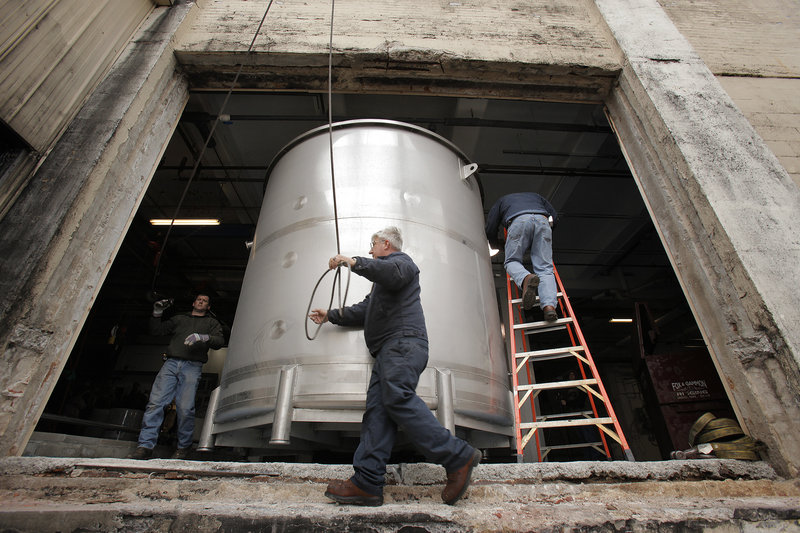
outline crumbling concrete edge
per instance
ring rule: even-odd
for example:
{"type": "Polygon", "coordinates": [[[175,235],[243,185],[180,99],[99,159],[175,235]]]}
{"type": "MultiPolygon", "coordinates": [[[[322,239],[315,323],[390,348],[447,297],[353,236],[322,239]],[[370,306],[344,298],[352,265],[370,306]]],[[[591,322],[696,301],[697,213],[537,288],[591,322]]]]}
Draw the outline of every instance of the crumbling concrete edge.
{"type": "MultiPolygon", "coordinates": [[[[598,482],[681,481],[704,480],[776,480],[780,478],[767,462],[751,462],[727,459],[706,459],[702,460],[633,462],[621,461],[595,461],[552,463],[503,464],[481,464],[473,472],[473,480],[497,483],[511,482],[521,484],[561,481],[586,483],[598,482]]],[[[309,463],[255,463],[188,461],[161,459],[142,461],[128,459],[106,458],[89,459],[40,457],[0,457],[0,475],[59,475],[87,469],[125,470],[157,472],[177,470],[200,477],[269,477],[286,480],[314,481],[319,482],[330,479],[345,479],[353,474],[351,465],[333,465],[309,463]]],[[[441,466],[427,463],[402,463],[388,466],[387,480],[389,484],[418,485],[434,485],[444,483],[445,471],[441,466]]]]}

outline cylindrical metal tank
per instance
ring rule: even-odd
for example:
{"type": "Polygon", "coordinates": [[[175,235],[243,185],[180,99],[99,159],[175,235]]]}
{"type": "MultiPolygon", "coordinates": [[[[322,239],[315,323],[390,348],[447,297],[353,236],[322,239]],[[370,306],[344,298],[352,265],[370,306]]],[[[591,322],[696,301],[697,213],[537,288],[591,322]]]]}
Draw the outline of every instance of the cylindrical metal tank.
{"type": "MultiPolygon", "coordinates": [[[[483,449],[509,447],[514,428],[508,369],[484,225],[482,203],[474,168],[459,149],[438,135],[413,125],[385,120],[355,120],[317,128],[293,140],[277,155],[270,166],[264,200],[242,288],[222,376],[212,429],[217,445],[272,449],[291,442],[291,449],[346,449],[356,443],[372,364],[361,330],[324,324],[314,341],[306,339],[305,326],[312,334],[318,326],[305,317],[314,284],[327,269],[328,259],[337,253],[330,151],[332,145],[341,254],[367,257],[371,235],[386,226],[398,226],[404,237],[404,249],[420,267],[421,296],[430,341],[430,358],[416,390],[445,426],[483,449]]],[[[370,281],[352,274],[346,305],[360,302],[370,291],[370,281]]],[[[322,281],[311,308],[326,307],[331,295],[332,273],[322,281]]]]}

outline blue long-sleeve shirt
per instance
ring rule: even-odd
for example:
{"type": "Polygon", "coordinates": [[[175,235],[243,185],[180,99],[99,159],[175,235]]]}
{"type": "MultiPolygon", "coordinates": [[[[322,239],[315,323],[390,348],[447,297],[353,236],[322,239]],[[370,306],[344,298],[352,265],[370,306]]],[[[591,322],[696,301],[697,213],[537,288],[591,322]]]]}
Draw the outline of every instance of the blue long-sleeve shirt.
{"type": "Polygon", "coordinates": [[[353,272],[373,282],[372,290],[365,299],[358,303],[344,308],[340,314],[339,309],[331,309],[328,313],[328,320],[332,323],[343,326],[358,327],[363,326],[366,344],[373,357],[387,340],[398,337],[415,337],[427,340],[427,332],[420,298],[419,269],[410,256],[402,252],[395,252],[386,256],[375,259],[354,256],[356,263],[352,268],[353,272]]]}
{"type": "Polygon", "coordinates": [[[552,216],[555,223],[558,214],[551,204],[542,196],[533,192],[519,192],[509,194],[502,197],[493,205],[488,214],[485,229],[486,235],[490,243],[496,247],[501,243],[498,234],[501,225],[507,228],[511,220],[517,215],[531,213],[552,216]]]}

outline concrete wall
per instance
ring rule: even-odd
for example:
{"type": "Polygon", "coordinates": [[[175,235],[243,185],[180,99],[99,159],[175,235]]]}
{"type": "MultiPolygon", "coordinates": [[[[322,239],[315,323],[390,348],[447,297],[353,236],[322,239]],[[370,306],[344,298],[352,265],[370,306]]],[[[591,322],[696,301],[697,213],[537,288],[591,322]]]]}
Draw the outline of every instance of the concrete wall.
{"type": "Polygon", "coordinates": [[[798,473],[800,449],[792,429],[800,423],[799,388],[800,336],[795,328],[800,322],[794,287],[800,283],[800,245],[796,236],[800,233],[800,190],[701,60],[655,1],[597,0],[597,4],[628,58],[618,85],[608,100],[611,117],[642,194],[740,419],[752,436],[766,441],[771,459],[787,472],[798,473]]]}
{"type": "Polygon", "coordinates": [[[190,9],[187,5],[155,9],[102,82],[92,94],[0,223],[0,294],[0,341],[3,371],[0,378],[0,455],[21,454],[67,359],[89,311],[188,97],[186,80],[179,74],[172,51],[173,38],[190,9]]]}
{"type": "Polygon", "coordinates": [[[106,74],[111,65],[128,43],[132,34],[154,6],[151,0],[108,1],[56,0],[25,0],[0,3],[0,117],[32,150],[30,165],[22,165],[0,181],[0,217],[4,216],[38,159],[45,154],[74,117],[88,96],[106,74]]]}
{"type": "MultiPolygon", "coordinates": [[[[334,19],[336,91],[433,94],[607,102],[638,183],[733,400],[748,431],[769,444],[771,461],[789,475],[800,472],[800,448],[789,438],[798,424],[800,348],[798,308],[791,299],[800,283],[800,245],[797,240],[800,191],[717,80],[721,75],[708,68],[670,18],[682,14],[680,1],[670,13],[653,0],[426,2],[411,0],[402,3],[376,0],[341,4],[334,19]]],[[[227,89],[239,62],[244,64],[241,87],[274,90],[325,90],[327,81],[327,50],[330,6],[314,3],[275,2],[251,54],[245,54],[267,3],[238,0],[204,0],[197,5],[184,3],[156,10],[96,92],[0,226],[0,254],[12,258],[0,267],[0,288],[9,298],[0,305],[0,339],[6,371],[0,379],[0,454],[19,454],[68,354],[179,113],[189,87],[227,89]],[[117,90],[124,98],[109,98],[117,90]]],[[[724,11],[725,2],[684,2],[689,6],[710,6],[724,11]]],[[[700,40],[713,31],[697,31],[700,40]]]]}
{"type": "Polygon", "coordinates": [[[800,7],[796,0],[738,0],[722,1],[662,0],[659,3],[680,32],[689,42],[723,87],[789,173],[796,184],[800,185],[800,96],[800,17],[800,7]]]}

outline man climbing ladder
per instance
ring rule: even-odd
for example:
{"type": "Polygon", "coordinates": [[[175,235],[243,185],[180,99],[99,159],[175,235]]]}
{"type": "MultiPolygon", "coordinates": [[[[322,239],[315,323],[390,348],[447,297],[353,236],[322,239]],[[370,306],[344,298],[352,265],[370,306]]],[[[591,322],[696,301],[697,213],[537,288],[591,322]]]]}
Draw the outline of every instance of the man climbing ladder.
{"type": "Polygon", "coordinates": [[[505,232],[504,267],[507,273],[507,286],[510,346],[515,406],[516,445],[518,460],[522,461],[529,442],[535,437],[537,460],[542,461],[552,449],[560,448],[591,448],[611,459],[606,436],[612,437],[621,446],[628,461],[633,458],[564,290],[552,261],[552,230],[557,218],[557,212],[545,198],[535,192],[519,192],[506,195],[497,200],[488,213],[485,231],[491,245],[500,248],[502,228],[505,232]],[[556,410],[547,414],[537,413],[537,400],[542,391],[560,392],[562,398],[580,396],[587,399],[588,409],[561,409],[567,405],[578,405],[575,401],[566,402],[556,410]],[[571,358],[566,367],[571,370],[568,378],[544,383],[537,378],[535,363],[571,358]],[[528,350],[528,335],[566,330],[569,335],[569,343],[563,341],[535,350],[528,350]],[[544,429],[562,428],[580,436],[580,442],[552,446],[542,446],[544,429]],[[543,313],[543,321],[526,322],[525,313],[536,305],[537,301],[543,313]],[[528,251],[533,273],[523,265],[528,251]],[[556,306],[560,307],[563,318],[559,319],[556,306]],[[512,287],[518,298],[512,297],[512,287]]]}
{"type": "Polygon", "coordinates": [[[485,230],[489,243],[499,248],[500,242],[499,234],[501,226],[507,230],[504,266],[507,272],[522,292],[522,305],[525,310],[531,309],[535,303],[537,287],[545,322],[557,321],[556,304],[556,285],[553,273],[552,248],[552,229],[557,217],[556,211],[546,199],[534,192],[519,192],[503,196],[493,205],[488,214],[485,230]],[[522,261],[529,250],[533,273],[527,270],[522,261]]]}

